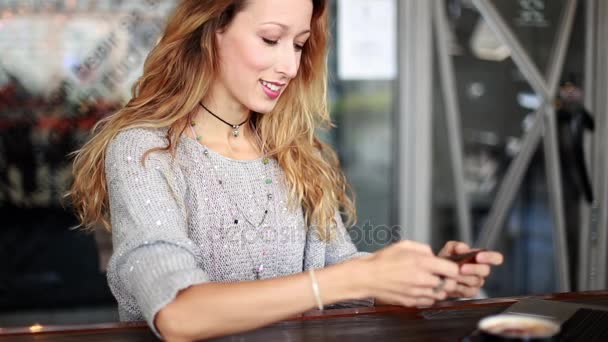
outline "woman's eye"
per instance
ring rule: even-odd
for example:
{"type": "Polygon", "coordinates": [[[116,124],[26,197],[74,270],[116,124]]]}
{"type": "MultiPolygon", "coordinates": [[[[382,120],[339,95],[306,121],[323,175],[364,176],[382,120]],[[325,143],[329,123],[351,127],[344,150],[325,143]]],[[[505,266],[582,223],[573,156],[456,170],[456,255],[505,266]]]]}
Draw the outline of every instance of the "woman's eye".
{"type": "Polygon", "coordinates": [[[276,45],[278,41],[277,40],[265,39],[267,38],[262,38],[263,42],[269,45],[276,45]]]}
{"type": "MultiPolygon", "coordinates": [[[[277,44],[278,44],[278,40],[274,40],[265,38],[262,38],[263,42],[268,45],[273,46],[277,44]]],[[[301,52],[304,48],[304,44],[294,44],[294,49],[299,52],[301,52]]]]}

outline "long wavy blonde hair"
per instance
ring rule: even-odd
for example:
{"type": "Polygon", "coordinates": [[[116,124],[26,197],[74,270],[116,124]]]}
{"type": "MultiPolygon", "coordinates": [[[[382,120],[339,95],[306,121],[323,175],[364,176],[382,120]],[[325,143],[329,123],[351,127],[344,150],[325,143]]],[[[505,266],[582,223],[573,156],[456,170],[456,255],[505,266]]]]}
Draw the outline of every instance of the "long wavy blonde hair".
{"type": "MultiPolygon", "coordinates": [[[[179,3],[168,21],[164,35],[145,60],[143,75],[133,86],[131,100],[119,111],[99,121],[93,130],[93,137],[79,150],[74,153],[74,182],[68,194],[82,227],[89,230],[100,224],[111,231],[109,207],[104,166],[106,150],[110,142],[119,132],[135,127],[154,128],[167,128],[167,146],[152,149],[143,156],[142,164],[149,153],[168,151],[175,157],[176,143],[185,130],[199,102],[210,89],[211,82],[219,71],[219,57],[214,34],[229,25],[235,15],[247,5],[247,0],[184,0],[179,3]]],[[[262,149],[270,156],[276,158],[286,175],[290,191],[290,206],[302,206],[308,227],[314,227],[322,240],[329,240],[336,225],[334,218],[337,210],[347,216],[346,227],[356,220],[354,201],[334,150],[316,136],[316,128],[332,128],[327,103],[327,72],[326,59],[328,39],[327,0],[312,0],[314,5],[311,27],[311,35],[304,47],[297,76],[292,80],[271,112],[261,115],[252,115],[251,124],[261,139],[262,149]]]]}

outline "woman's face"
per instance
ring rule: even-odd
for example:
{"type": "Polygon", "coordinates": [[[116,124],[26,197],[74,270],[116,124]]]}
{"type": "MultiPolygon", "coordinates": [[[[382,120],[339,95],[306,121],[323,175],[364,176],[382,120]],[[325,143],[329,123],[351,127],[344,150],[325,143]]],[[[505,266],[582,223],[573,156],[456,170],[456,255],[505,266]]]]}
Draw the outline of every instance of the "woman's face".
{"type": "Polygon", "coordinates": [[[296,75],[299,68],[302,51],[302,47],[306,42],[310,34],[310,25],[313,9],[312,0],[250,0],[244,9],[237,14],[225,30],[216,34],[220,58],[220,73],[216,82],[229,97],[250,110],[261,113],[270,112],[289,83],[296,75]]]}

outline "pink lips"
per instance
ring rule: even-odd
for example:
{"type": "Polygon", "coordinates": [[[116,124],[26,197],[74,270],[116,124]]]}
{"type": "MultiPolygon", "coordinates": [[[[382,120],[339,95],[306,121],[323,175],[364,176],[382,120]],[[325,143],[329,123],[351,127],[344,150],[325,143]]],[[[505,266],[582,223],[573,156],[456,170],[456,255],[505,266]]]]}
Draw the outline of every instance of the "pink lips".
{"type": "MultiPolygon", "coordinates": [[[[280,89],[276,91],[272,90],[267,87],[260,81],[260,86],[261,84],[262,89],[267,96],[273,100],[277,98],[278,98],[281,93],[281,91],[280,89]]],[[[269,83],[271,83],[270,81],[269,83]]]]}

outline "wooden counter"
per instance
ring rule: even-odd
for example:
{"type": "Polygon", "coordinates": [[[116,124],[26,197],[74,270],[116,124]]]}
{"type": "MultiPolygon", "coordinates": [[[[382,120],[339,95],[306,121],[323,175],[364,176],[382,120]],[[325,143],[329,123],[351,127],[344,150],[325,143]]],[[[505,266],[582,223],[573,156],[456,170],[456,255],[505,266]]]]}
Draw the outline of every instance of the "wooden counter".
{"type": "MultiPolygon", "coordinates": [[[[500,312],[523,297],[509,297],[467,301],[445,302],[426,309],[416,309],[393,306],[382,306],[366,308],[327,310],[323,312],[313,311],[249,332],[217,339],[213,341],[358,341],[458,341],[475,329],[477,321],[482,317],[500,312]]],[[[129,323],[115,323],[69,326],[39,326],[16,328],[0,328],[0,342],[10,341],[14,342],[35,341],[39,342],[72,341],[113,341],[117,342],[138,341],[158,341],[143,321],[129,323]]],[[[598,305],[608,307],[608,291],[566,293],[532,297],[536,298],[598,305]]]]}

